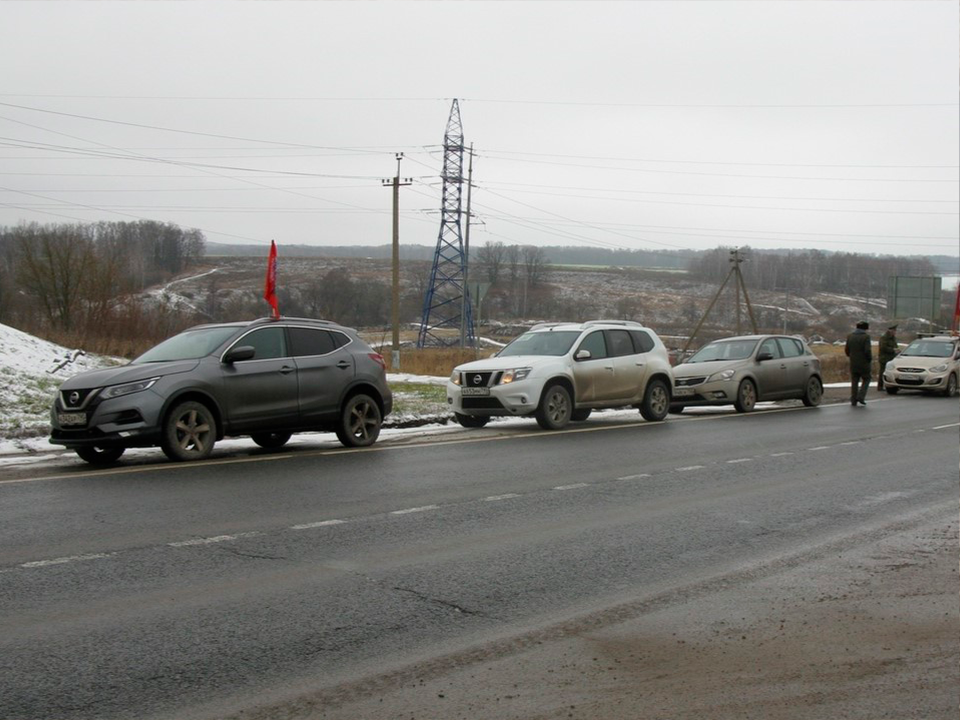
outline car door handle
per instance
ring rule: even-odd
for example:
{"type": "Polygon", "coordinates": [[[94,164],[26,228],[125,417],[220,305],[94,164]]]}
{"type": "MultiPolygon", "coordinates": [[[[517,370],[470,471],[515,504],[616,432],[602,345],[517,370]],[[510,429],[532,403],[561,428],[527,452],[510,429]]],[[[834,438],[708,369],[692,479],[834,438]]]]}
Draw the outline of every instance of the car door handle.
{"type": "Polygon", "coordinates": [[[612,371],[614,370],[614,367],[612,366],[604,366],[605,369],[612,371]]]}
{"type": "Polygon", "coordinates": [[[340,368],[341,369],[346,369],[352,366],[351,365],[348,361],[346,361],[342,360],[337,363],[336,367],[340,368]]]}
{"type": "Polygon", "coordinates": [[[289,366],[282,366],[279,371],[280,373],[285,375],[288,374],[294,370],[294,368],[289,366]]]}

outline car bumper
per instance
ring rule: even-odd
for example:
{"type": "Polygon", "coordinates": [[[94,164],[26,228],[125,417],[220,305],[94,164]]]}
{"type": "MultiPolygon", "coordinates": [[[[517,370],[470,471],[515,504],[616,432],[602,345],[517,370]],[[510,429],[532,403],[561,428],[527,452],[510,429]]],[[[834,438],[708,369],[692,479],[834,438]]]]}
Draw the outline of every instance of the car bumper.
{"type": "Polygon", "coordinates": [[[92,408],[80,411],[65,410],[56,402],[51,411],[51,431],[49,443],[73,448],[94,446],[101,447],[128,447],[154,445],[160,434],[160,419],[162,400],[155,393],[146,392],[103,401],[92,408]]]}
{"type": "Polygon", "coordinates": [[[945,389],[950,372],[934,373],[925,372],[919,373],[902,373],[895,371],[887,370],[883,376],[884,387],[936,391],[945,389]]]}
{"type": "Polygon", "coordinates": [[[671,399],[671,404],[688,406],[705,405],[725,405],[732,404],[736,399],[738,381],[718,380],[705,382],[692,386],[675,385],[671,399]]]}
{"type": "Polygon", "coordinates": [[[465,395],[462,387],[448,381],[447,386],[447,403],[451,410],[459,414],[475,416],[522,416],[534,413],[538,405],[542,388],[539,383],[524,381],[484,388],[489,393],[485,395],[465,395]]]}

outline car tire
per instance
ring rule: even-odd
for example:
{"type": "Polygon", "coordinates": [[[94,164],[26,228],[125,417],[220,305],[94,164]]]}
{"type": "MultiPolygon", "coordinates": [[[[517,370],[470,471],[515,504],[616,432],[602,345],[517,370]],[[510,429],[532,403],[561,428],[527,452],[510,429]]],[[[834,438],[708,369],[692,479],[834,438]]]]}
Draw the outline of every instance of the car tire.
{"type": "Polygon", "coordinates": [[[570,394],[564,386],[556,383],[547,387],[544,391],[535,414],[536,419],[541,428],[549,430],[561,430],[570,422],[573,410],[570,394]]]}
{"type": "Polygon", "coordinates": [[[678,404],[672,404],[669,408],[669,414],[682,414],[686,406],[678,404]]]}
{"type": "Polygon", "coordinates": [[[375,444],[381,429],[382,419],[379,407],[374,399],[364,394],[358,394],[349,398],[344,405],[336,429],[336,434],[340,442],[347,447],[365,447],[375,444]]]}
{"type": "Polygon", "coordinates": [[[211,454],[217,437],[216,422],[212,413],[206,405],[195,401],[188,401],[176,405],[167,415],[162,428],[161,441],[161,448],[166,456],[172,461],[189,461],[206,459],[211,454]]]}
{"type": "Polygon", "coordinates": [[[948,377],[947,382],[946,388],[944,392],[944,396],[949,398],[958,395],[958,383],[957,376],[951,373],[948,377]]]}
{"type": "Polygon", "coordinates": [[[125,452],[125,448],[121,447],[108,447],[89,446],[85,447],[75,448],[75,452],[80,458],[88,463],[98,465],[111,464],[117,461],[125,452]]]}
{"type": "Polygon", "coordinates": [[[751,380],[746,379],[740,382],[737,392],[737,396],[734,405],[737,412],[744,413],[751,412],[756,405],[757,395],[756,387],[751,380]]]}
{"type": "Polygon", "coordinates": [[[802,400],[803,404],[808,407],[814,407],[819,406],[822,400],[823,390],[822,384],[817,377],[812,377],[808,379],[802,400]]]}
{"type": "Polygon", "coordinates": [[[581,422],[585,421],[589,418],[592,413],[591,407],[586,409],[573,410],[571,414],[571,420],[577,422],[581,422]]]}
{"type": "Polygon", "coordinates": [[[482,428],[489,422],[490,418],[489,416],[476,416],[454,413],[456,421],[464,428],[482,428]]]}
{"type": "Polygon", "coordinates": [[[251,439],[259,446],[266,449],[276,449],[285,445],[291,437],[291,433],[287,432],[267,432],[265,433],[259,433],[251,434],[251,439]]]}
{"type": "Polygon", "coordinates": [[[888,394],[893,395],[897,394],[899,392],[899,388],[897,387],[891,387],[887,386],[885,389],[888,394]]]}
{"type": "Polygon", "coordinates": [[[643,418],[648,421],[661,421],[665,419],[669,411],[670,405],[670,391],[666,383],[662,380],[658,378],[654,378],[647,385],[645,391],[643,400],[640,406],[640,412],[643,418]]]}

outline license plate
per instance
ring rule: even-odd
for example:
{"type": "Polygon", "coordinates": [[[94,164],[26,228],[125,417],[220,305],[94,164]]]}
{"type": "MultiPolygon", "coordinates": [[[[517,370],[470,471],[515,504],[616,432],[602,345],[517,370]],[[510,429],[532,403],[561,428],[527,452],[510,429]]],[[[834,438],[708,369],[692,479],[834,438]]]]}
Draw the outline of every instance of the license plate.
{"type": "Polygon", "coordinates": [[[679,397],[692,396],[694,393],[693,388],[687,387],[676,387],[673,392],[674,397],[679,397]]]}
{"type": "Polygon", "coordinates": [[[87,421],[85,413],[58,413],[58,419],[60,426],[79,425],[86,425],[87,421]]]}
{"type": "Polygon", "coordinates": [[[487,387],[462,387],[462,396],[490,396],[490,389],[487,387]]]}

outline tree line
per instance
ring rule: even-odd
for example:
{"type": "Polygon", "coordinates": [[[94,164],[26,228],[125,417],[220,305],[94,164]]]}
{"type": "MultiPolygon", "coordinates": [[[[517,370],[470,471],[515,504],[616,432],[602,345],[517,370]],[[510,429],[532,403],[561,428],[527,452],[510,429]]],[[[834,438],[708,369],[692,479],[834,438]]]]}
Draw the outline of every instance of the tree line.
{"type": "Polygon", "coordinates": [[[186,230],[171,224],[145,220],[136,222],[103,222],[91,224],[25,224],[14,227],[0,227],[0,322],[31,331],[51,331],[62,336],[109,332],[110,328],[122,323],[130,333],[154,321],[145,317],[147,310],[130,301],[132,295],[189,269],[203,259],[205,239],[199,230],[186,230]]]}
{"type": "MultiPolygon", "coordinates": [[[[876,256],[848,253],[826,253],[815,249],[787,253],[758,250],[740,247],[741,271],[748,286],[759,290],[805,292],[828,292],[881,298],[886,296],[888,275],[931,276],[938,274],[937,269],[926,257],[876,256]]],[[[720,284],[731,270],[731,248],[719,247],[702,253],[690,261],[688,271],[691,279],[720,284]]]]}

